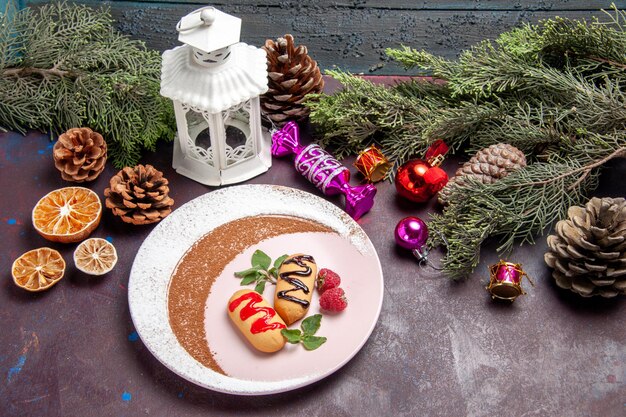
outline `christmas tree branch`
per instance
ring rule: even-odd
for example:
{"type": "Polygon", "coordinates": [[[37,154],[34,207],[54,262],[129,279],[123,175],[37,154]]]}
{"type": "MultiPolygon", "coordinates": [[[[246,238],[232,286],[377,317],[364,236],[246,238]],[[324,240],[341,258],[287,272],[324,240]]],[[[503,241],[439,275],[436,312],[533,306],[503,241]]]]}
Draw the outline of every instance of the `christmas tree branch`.
{"type": "Polygon", "coordinates": [[[602,58],[595,56],[590,56],[587,58],[593,61],[607,64],[616,67],[623,69],[626,69],[626,64],[625,64],[611,60],[602,58]]]}
{"type": "Polygon", "coordinates": [[[585,190],[595,185],[597,175],[591,172],[581,180],[573,172],[579,172],[577,163],[570,160],[570,164],[557,164],[535,163],[493,184],[486,185],[478,182],[472,182],[464,187],[458,187],[451,195],[452,203],[440,214],[433,214],[428,223],[430,230],[437,232],[431,234],[431,245],[447,245],[447,251],[443,264],[447,275],[454,279],[465,278],[478,264],[481,244],[490,236],[503,238],[498,252],[508,252],[516,241],[533,243],[533,236],[543,231],[550,223],[564,214],[570,205],[580,203],[584,198],[585,190]],[[559,175],[564,172],[569,172],[567,176],[559,175]],[[566,192],[555,192],[558,190],[569,190],[566,192]]]}
{"type": "Polygon", "coordinates": [[[408,47],[387,50],[388,55],[410,69],[428,71],[445,83],[404,82],[388,88],[371,84],[349,74],[337,71],[330,73],[346,87],[332,96],[321,95],[307,105],[312,109],[311,118],[323,133],[322,144],[340,149],[342,154],[360,151],[372,141],[382,145],[383,151],[398,165],[415,156],[422,156],[429,143],[436,139],[444,139],[454,152],[463,149],[475,151],[496,143],[508,143],[522,150],[531,164],[489,185],[470,179],[461,187],[456,183],[450,187],[449,204],[441,214],[433,214],[429,222],[432,245],[445,245],[448,250],[443,262],[446,273],[456,279],[469,275],[479,261],[480,247],[487,238],[494,237],[501,239],[500,251],[508,251],[515,242],[530,242],[553,222],[565,214],[569,205],[581,203],[596,186],[599,168],[612,159],[625,156],[626,140],[626,13],[614,7],[607,21],[578,21],[556,17],[533,25],[527,24],[502,34],[493,41],[484,41],[461,53],[458,60],[452,61],[408,47]]]}
{"type": "Polygon", "coordinates": [[[22,132],[31,128],[59,133],[72,127],[87,126],[103,134],[107,141],[110,159],[116,167],[137,164],[143,150],[153,150],[158,139],[172,139],[174,124],[172,102],[160,96],[160,53],[146,49],[144,44],[117,33],[112,26],[113,20],[107,10],[94,10],[88,7],[60,2],[45,5],[36,10],[26,9],[0,15],[0,127],[22,132]]]}
{"type": "Polygon", "coordinates": [[[592,135],[571,146],[569,157],[555,157],[555,161],[534,163],[492,184],[484,184],[470,178],[465,186],[451,185],[450,204],[441,214],[433,214],[428,224],[435,233],[431,234],[431,245],[446,245],[447,251],[443,264],[448,275],[456,280],[467,276],[478,264],[481,244],[490,236],[503,238],[499,252],[508,252],[516,241],[532,243],[535,235],[541,233],[552,223],[563,216],[571,205],[583,203],[590,190],[595,189],[598,174],[597,169],[612,159],[626,157],[626,132],[617,132],[616,136],[602,136],[592,135]]]}
{"type": "MultiPolygon", "coordinates": [[[[603,165],[612,159],[620,157],[626,157],[626,147],[621,147],[613,152],[607,156],[599,160],[589,164],[561,174],[556,177],[546,179],[542,181],[518,184],[512,187],[518,188],[516,187],[536,186],[542,186],[552,182],[559,181],[566,177],[577,174],[578,173],[583,172],[582,178],[586,177],[593,169],[603,165]]],[[[577,183],[573,184],[577,186],[577,183]]]]}
{"type": "Polygon", "coordinates": [[[47,77],[53,76],[61,78],[66,77],[74,77],[76,76],[68,71],[60,70],[57,64],[51,68],[37,68],[31,67],[13,68],[9,68],[2,70],[1,76],[8,77],[27,77],[31,75],[38,75],[44,78],[49,78],[47,77]]]}

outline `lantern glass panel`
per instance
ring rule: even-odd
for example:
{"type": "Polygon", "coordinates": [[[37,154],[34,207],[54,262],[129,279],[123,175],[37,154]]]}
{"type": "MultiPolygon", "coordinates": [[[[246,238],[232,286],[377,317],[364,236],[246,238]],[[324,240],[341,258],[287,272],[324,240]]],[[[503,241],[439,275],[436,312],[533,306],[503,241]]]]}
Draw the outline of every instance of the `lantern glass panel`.
{"type": "Polygon", "coordinates": [[[225,149],[227,166],[228,166],[255,156],[255,152],[254,141],[251,133],[250,124],[250,102],[248,101],[238,106],[234,107],[223,113],[225,131],[226,143],[225,149]]]}
{"type": "Polygon", "coordinates": [[[192,157],[197,160],[213,166],[212,154],[211,137],[209,125],[203,113],[187,108],[185,114],[189,139],[188,148],[192,157]]]}

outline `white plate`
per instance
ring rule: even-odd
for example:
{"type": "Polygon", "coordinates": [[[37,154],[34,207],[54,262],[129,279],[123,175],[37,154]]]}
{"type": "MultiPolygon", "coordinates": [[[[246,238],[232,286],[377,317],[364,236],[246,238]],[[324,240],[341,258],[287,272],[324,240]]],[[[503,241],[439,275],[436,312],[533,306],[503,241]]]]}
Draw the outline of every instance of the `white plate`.
{"type": "MultiPolygon", "coordinates": [[[[312,194],[286,187],[267,185],[244,185],[217,190],[199,197],[180,207],[154,228],[137,253],[130,275],[128,293],[131,316],[137,331],[147,348],[167,367],[187,380],[210,389],[231,394],[256,395],[283,392],[307,385],[328,376],[346,363],[361,349],[373,330],[381,310],[383,295],[383,277],[379,260],[371,241],[357,223],[338,207],[312,194]],[[344,312],[334,315],[324,315],[318,335],[327,337],[328,341],[315,351],[307,351],[298,345],[289,345],[275,354],[260,354],[248,345],[226,316],[226,304],[232,293],[242,288],[232,272],[248,268],[251,252],[259,248],[275,258],[283,254],[301,252],[314,255],[319,268],[331,268],[339,273],[350,304],[344,312]],[[205,303],[205,322],[213,322],[207,329],[207,343],[215,359],[228,376],[216,372],[195,360],[179,342],[170,325],[168,314],[168,289],[172,275],[179,261],[198,240],[217,227],[242,218],[256,215],[280,215],[308,219],[328,227],[337,233],[299,233],[279,236],[262,241],[246,249],[232,260],[217,278],[205,303]]],[[[318,297],[316,291],[308,315],[319,312],[318,297]]],[[[263,297],[272,301],[274,288],[268,284],[263,297]]],[[[289,328],[300,327],[298,322],[289,328]]]]}

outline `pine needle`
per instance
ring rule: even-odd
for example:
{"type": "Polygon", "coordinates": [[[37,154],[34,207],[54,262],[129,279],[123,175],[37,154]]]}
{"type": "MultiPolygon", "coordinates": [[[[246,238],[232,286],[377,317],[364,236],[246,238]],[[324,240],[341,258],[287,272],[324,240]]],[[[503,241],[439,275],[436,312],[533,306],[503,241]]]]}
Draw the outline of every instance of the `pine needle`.
{"type": "Polygon", "coordinates": [[[614,6],[606,21],[571,20],[557,17],[533,25],[527,24],[502,34],[493,41],[484,41],[461,53],[458,60],[452,61],[408,47],[387,50],[388,55],[410,69],[429,72],[442,82],[403,82],[391,87],[373,84],[341,71],[328,72],[345,87],[334,95],[319,95],[308,102],[312,121],[324,135],[320,141],[324,146],[336,147],[341,155],[356,153],[371,143],[378,143],[397,166],[412,157],[421,156],[431,142],[443,138],[455,153],[461,149],[473,152],[496,143],[508,143],[523,150],[531,164],[490,185],[470,180],[462,187],[457,184],[451,186],[450,203],[441,214],[432,214],[428,224],[431,230],[430,246],[445,245],[448,249],[443,264],[446,273],[455,280],[468,276],[479,262],[481,244],[490,237],[501,239],[499,253],[506,253],[517,243],[531,243],[556,220],[564,216],[569,206],[582,203],[597,185],[598,169],[611,159],[626,157],[626,15],[614,6]]]}
{"type": "Polygon", "coordinates": [[[6,12],[0,15],[0,128],[19,131],[25,134],[26,129],[37,129],[58,134],[72,127],[87,126],[103,134],[109,147],[109,157],[115,167],[134,166],[144,150],[153,150],[158,139],[171,140],[174,136],[174,122],[171,101],[159,96],[161,59],[159,52],[147,50],[143,43],[120,34],[112,27],[113,21],[108,9],[95,10],[83,5],[75,5],[64,2],[48,4],[34,10],[28,8],[18,11],[11,0],[6,12]]]}

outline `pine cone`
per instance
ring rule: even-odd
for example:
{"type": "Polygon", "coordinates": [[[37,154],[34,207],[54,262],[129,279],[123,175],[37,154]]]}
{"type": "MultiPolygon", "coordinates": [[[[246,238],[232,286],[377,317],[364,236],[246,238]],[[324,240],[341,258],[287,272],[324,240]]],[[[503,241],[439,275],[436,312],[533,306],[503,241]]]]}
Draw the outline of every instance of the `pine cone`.
{"type": "Polygon", "coordinates": [[[104,194],[106,198],[106,207],[112,209],[113,214],[120,217],[125,222],[138,225],[157,222],[164,218],[171,213],[174,202],[168,195],[169,191],[168,180],[164,178],[162,173],[150,165],[138,165],[133,168],[125,167],[110,179],[110,188],[105,189],[104,194]]]}
{"type": "Polygon", "coordinates": [[[506,176],[513,171],[526,166],[526,159],[524,153],[512,145],[502,143],[498,143],[490,146],[479,151],[467,162],[461,166],[443,189],[438,193],[438,199],[441,204],[447,204],[449,201],[449,196],[451,192],[451,187],[455,184],[462,186],[466,184],[467,178],[472,177],[485,184],[490,184],[506,176]]]}
{"type": "Polygon", "coordinates": [[[572,290],[584,297],[599,295],[605,297],[614,297],[620,294],[626,294],[626,200],[622,198],[592,198],[585,207],[573,206],[568,209],[568,219],[559,221],[555,226],[556,235],[549,235],[547,241],[549,249],[544,258],[546,263],[555,270],[552,275],[559,287],[572,290]]]}
{"type": "Polygon", "coordinates": [[[283,38],[279,38],[275,41],[267,39],[263,48],[267,52],[268,68],[268,92],[261,97],[261,108],[265,115],[275,124],[280,127],[290,120],[301,120],[310,114],[309,109],[303,105],[306,95],[310,93],[319,93],[323,90],[324,82],[319,68],[316,62],[308,55],[306,46],[302,45],[295,47],[293,35],[287,34],[283,38]]]}
{"type": "Polygon", "coordinates": [[[53,149],[53,155],[55,166],[61,173],[63,179],[67,181],[72,181],[77,183],[95,180],[104,169],[107,157],[107,145],[102,135],[87,128],[73,128],[60,135],[53,149]]]}

